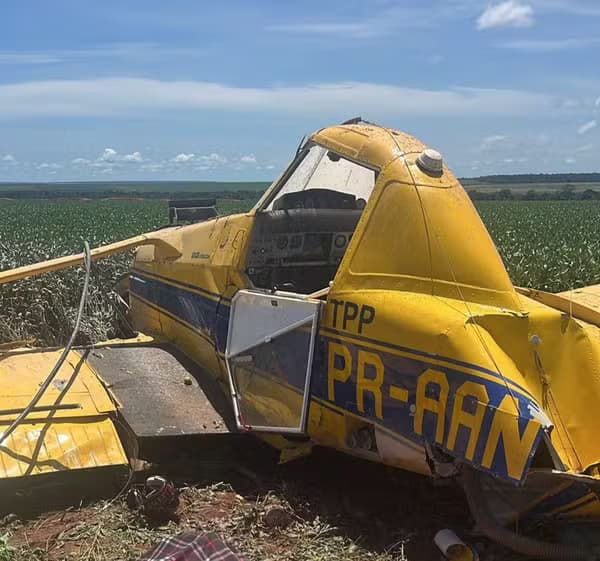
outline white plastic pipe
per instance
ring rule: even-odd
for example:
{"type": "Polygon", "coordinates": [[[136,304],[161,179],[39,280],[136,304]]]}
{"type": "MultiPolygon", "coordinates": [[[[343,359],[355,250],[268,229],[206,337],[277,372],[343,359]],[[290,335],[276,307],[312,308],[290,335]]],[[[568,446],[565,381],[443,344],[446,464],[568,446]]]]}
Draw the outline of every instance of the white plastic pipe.
{"type": "Polygon", "coordinates": [[[452,561],[476,561],[478,557],[474,551],[468,546],[450,529],[442,529],[434,537],[434,542],[446,558],[452,561]]]}

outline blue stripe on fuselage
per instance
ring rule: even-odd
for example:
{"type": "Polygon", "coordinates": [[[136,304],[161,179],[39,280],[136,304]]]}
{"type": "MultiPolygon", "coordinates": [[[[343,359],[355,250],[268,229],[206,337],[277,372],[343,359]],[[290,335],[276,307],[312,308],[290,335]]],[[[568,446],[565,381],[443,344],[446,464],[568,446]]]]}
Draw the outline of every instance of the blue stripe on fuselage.
{"type": "Polygon", "coordinates": [[[533,414],[539,407],[533,399],[516,391],[509,391],[503,380],[479,376],[473,372],[466,372],[451,366],[428,362],[425,358],[405,357],[361,344],[357,341],[335,337],[326,332],[320,334],[315,347],[311,395],[384,427],[418,444],[434,443],[448,453],[503,479],[518,483],[522,482],[532,458],[529,454],[524,463],[524,469],[517,475],[509,473],[506,455],[514,452],[505,449],[504,439],[500,438],[489,467],[481,466],[493,424],[500,413],[508,419],[512,416],[498,407],[509,394],[518,405],[517,429],[521,438],[530,422],[534,422],[538,427],[528,454],[534,452],[543,434],[542,427],[533,414]],[[478,403],[474,396],[465,392],[467,381],[485,389],[486,400],[484,412],[477,429],[473,457],[466,457],[472,430],[463,424],[458,424],[456,439],[449,448],[449,434],[455,415],[463,411],[472,416],[478,403]],[[425,398],[441,404],[443,433],[438,441],[439,414],[423,407],[424,398],[419,398],[418,384],[421,377],[426,370],[434,370],[440,373],[446,388],[443,395],[439,384],[432,381],[425,386],[425,398]],[[421,431],[417,433],[415,418],[421,402],[423,418],[421,431]],[[454,401],[459,392],[463,395],[462,407],[455,412],[454,401]],[[404,390],[406,398],[401,400],[394,396],[392,388],[404,390]],[[380,379],[374,389],[363,382],[369,380],[380,379]],[[359,368],[363,379],[362,386],[359,380],[359,368]],[[338,376],[331,372],[331,368],[342,374],[338,376]],[[376,355],[376,364],[369,356],[376,355]]]}
{"type": "MultiPolygon", "coordinates": [[[[208,291],[201,287],[151,273],[147,273],[135,268],[130,278],[130,285],[133,292],[162,307],[195,327],[204,331],[214,339],[214,334],[217,333],[217,347],[220,353],[224,353],[227,335],[231,298],[208,291]],[[194,310],[194,303],[198,305],[201,311],[194,310]],[[146,286],[139,284],[141,279],[146,286]]],[[[336,340],[339,335],[356,339],[356,345],[362,347],[362,341],[368,349],[370,343],[387,348],[413,354],[422,357],[424,363],[429,363],[429,359],[437,361],[447,362],[456,366],[478,371],[496,377],[501,384],[506,385],[504,378],[498,373],[473,363],[464,362],[456,359],[390,343],[386,341],[368,338],[349,332],[345,332],[321,326],[320,333],[321,337],[336,340]]],[[[516,387],[529,398],[533,397],[528,390],[511,380],[511,384],[516,387]]]]}
{"type": "Polygon", "coordinates": [[[130,289],[134,295],[138,295],[150,302],[169,312],[202,332],[216,343],[217,350],[221,353],[225,351],[230,308],[230,300],[223,297],[220,301],[213,297],[205,295],[201,292],[208,292],[198,287],[193,290],[165,282],[156,278],[141,274],[138,270],[130,275],[130,289]]]}
{"type": "MultiPolygon", "coordinates": [[[[420,444],[435,441],[436,415],[427,412],[424,419],[423,434],[414,433],[414,414],[416,385],[419,375],[434,364],[436,369],[444,372],[450,387],[449,395],[453,396],[460,385],[468,380],[485,386],[489,399],[473,459],[476,464],[480,463],[495,409],[508,392],[505,382],[499,374],[486,370],[486,374],[494,374],[496,381],[463,371],[457,361],[435,355],[436,362],[432,363],[428,354],[421,351],[405,348],[401,349],[417,356],[406,357],[383,350],[376,350],[368,344],[372,342],[395,351],[389,343],[375,340],[358,341],[352,333],[337,333],[324,329],[319,334],[315,349],[311,390],[312,396],[367,419],[420,444]],[[357,399],[356,376],[357,353],[362,350],[377,354],[381,359],[385,369],[385,380],[381,388],[383,397],[383,419],[377,417],[372,394],[365,392],[363,396],[363,412],[358,409],[357,399]],[[346,346],[351,354],[353,365],[351,377],[344,382],[335,381],[335,396],[330,401],[328,393],[328,347],[332,342],[346,346]],[[406,389],[410,398],[404,403],[389,399],[390,384],[406,389]],[[340,339],[338,335],[345,335],[355,340],[340,339]],[[438,361],[447,361],[449,365],[440,365],[438,361]]],[[[137,270],[130,276],[130,288],[133,294],[141,297],[197,329],[216,343],[216,349],[221,355],[225,352],[230,312],[230,298],[218,300],[218,296],[194,285],[181,286],[177,281],[170,279],[166,282],[157,277],[143,274],[137,270]]],[[[520,410],[519,429],[521,433],[532,418],[531,411],[538,406],[530,396],[514,392],[520,410]]],[[[491,467],[488,471],[504,479],[515,480],[508,475],[505,461],[504,444],[501,440],[491,467]]],[[[451,455],[464,458],[470,432],[461,427],[452,450],[446,449],[451,455]]],[[[302,376],[291,375],[293,368],[285,368],[286,372],[278,373],[282,380],[300,391],[304,390],[302,376]]],[[[435,400],[438,390],[434,384],[427,391],[435,400]]],[[[450,417],[445,424],[444,439],[445,443],[450,422],[450,417]]],[[[464,363],[465,367],[475,370],[482,370],[479,366],[464,363]]],[[[448,403],[446,415],[451,415],[452,398],[448,403]]],[[[540,430],[532,450],[536,448],[541,435],[540,430]]]]}

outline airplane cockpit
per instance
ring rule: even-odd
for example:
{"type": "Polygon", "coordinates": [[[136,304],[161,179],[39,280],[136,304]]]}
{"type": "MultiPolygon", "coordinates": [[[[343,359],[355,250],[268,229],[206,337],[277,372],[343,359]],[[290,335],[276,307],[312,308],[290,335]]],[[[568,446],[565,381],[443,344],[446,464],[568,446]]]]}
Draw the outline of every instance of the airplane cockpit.
{"type": "Polygon", "coordinates": [[[268,196],[260,202],[257,213],[246,264],[246,272],[256,288],[273,289],[309,294],[328,286],[335,274],[374,187],[377,174],[375,170],[353,161],[315,143],[310,143],[303,148],[268,196]]]}

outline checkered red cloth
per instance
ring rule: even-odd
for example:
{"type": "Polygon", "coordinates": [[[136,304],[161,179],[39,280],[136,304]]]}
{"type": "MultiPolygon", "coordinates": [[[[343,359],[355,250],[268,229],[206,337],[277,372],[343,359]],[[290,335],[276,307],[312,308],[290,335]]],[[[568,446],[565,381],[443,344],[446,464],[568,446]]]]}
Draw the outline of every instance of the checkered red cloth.
{"type": "Polygon", "coordinates": [[[165,538],[156,546],[138,561],[245,561],[245,558],[235,553],[214,533],[201,533],[187,532],[176,536],[165,538]]]}

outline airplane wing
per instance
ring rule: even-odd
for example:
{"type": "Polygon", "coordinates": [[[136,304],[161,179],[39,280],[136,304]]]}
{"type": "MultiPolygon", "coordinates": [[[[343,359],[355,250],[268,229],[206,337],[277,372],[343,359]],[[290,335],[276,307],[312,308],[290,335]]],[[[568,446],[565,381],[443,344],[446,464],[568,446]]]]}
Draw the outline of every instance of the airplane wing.
{"type": "Polygon", "coordinates": [[[559,293],[559,295],[572,301],[578,304],[595,310],[600,314],[600,284],[592,285],[585,287],[559,293]]]}
{"type": "Polygon", "coordinates": [[[516,288],[517,292],[523,295],[582,320],[600,327],[600,284],[598,284],[562,292],[555,294],[528,288],[516,288]]]}

